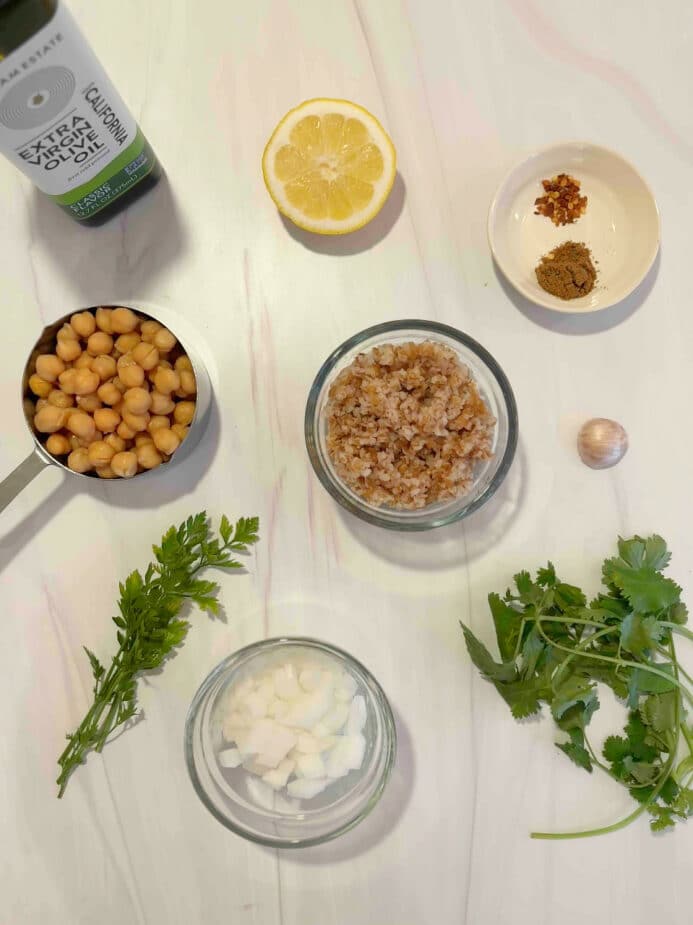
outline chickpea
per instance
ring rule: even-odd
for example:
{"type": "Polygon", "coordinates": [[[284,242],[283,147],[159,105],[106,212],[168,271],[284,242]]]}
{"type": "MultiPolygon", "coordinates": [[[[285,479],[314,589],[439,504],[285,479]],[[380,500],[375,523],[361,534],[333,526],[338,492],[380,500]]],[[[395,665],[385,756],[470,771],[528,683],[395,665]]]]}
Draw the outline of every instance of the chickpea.
{"type": "Polygon", "coordinates": [[[174,423],[176,424],[171,425],[171,429],[178,437],[181,443],[185,440],[187,436],[190,428],[182,424],[174,423]]]}
{"type": "Polygon", "coordinates": [[[122,307],[118,307],[112,310],[111,319],[112,328],[113,332],[120,334],[126,334],[134,331],[139,322],[138,316],[129,308],[122,307]]]}
{"type": "Polygon", "coordinates": [[[65,423],[66,417],[66,411],[51,404],[46,404],[45,406],[37,410],[34,420],[34,425],[38,432],[52,434],[62,429],[65,423]]]}
{"type": "Polygon", "coordinates": [[[148,411],[151,406],[151,396],[149,392],[146,388],[138,387],[127,389],[123,396],[123,403],[125,410],[133,414],[141,415],[148,411]]]}
{"type": "Polygon", "coordinates": [[[134,359],[131,354],[126,354],[119,359],[117,364],[118,376],[127,389],[142,386],[144,379],[144,370],[137,363],[134,359]]]}
{"type": "Polygon", "coordinates": [[[113,349],[113,339],[111,335],[102,331],[97,331],[88,338],[87,345],[87,352],[93,357],[103,354],[110,354],[113,349]]]}
{"type": "Polygon", "coordinates": [[[108,334],[113,334],[112,319],[112,310],[107,308],[99,307],[96,311],[95,319],[98,329],[108,334]]]}
{"type": "Polygon", "coordinates": [[[170,455],[180,446],[180,440],[176,434],[169,428],[158,428],[152,434],[153,440],[155,445],[158,450],[166,455],[170,455]]]}
{"type": "Polygon", "coordinates": [[[94,421],[97,428],[105,433],[113,433],[117,428],[121,420],[119,413],[111,408],[100,408],[94,411],[94,421]]]}
{"type": "Polygon", "coordinates": [[[141,339],[145,342],[151,343],[155,334],[163,327],[159,322],[152,320],[145,320],[140,324],[141,339]]]}
{"type": "Polygon", "coordinates": [[[93,466],[97,468],[108,465],[115,454],[115,450],[107,443],[103,440],[92,442],[88,448],[88,453],[89,459],[93,466]]]}
{"type": "Polygon", "coordinates": [[[91,362],[91,369],[97,373],[102,381],[102,383],[114,377],[117,371],[116,361],[112,356],[103,354],[94,358],[91,362]]]}
{"type": "Polygon", "coordinates": [[[59,389],[53,389],[48,396],[48,402],[56,407],[65,409],[74,406],[74,397],[59,389]]]}
{"type": "Polygon", "coordinates": [[[121,453],[115,454],[111,460],[111,467],[116,476],[127,478],[134,476],[137,472],[138,461],[136,453],[132,451],[126,451],[121,453]]]}
{"type": "Polygon", "coordinates": [[[96,469],[96,473],[99,478],[106,479],[113,479],[118,477],[110,465],[106,465],[96,469]]]}
{"type": "Polygon", "coordinates": [[[106,382],[98,388],[97,393],[98,396],[101,401],[108,405],[114,405],[120,402],[122,398],[122,394],[112,382],[106,382]]]}
{"type": "Polygon", "coordinates": [[[119,352],[121,355],[132,352],[134,348],[140,344],[140,338],[139,334],[135,332],[122,334],[115,340],[115,350],[119,352]]]}
{"type": "Polygon", "coordinates": [[[74,369],[68,369],[59,376],[59,384],[62,391],[68,394],[75,394],[76,390],[76,378],[78,370],[74,369]]]}
{"type": "Polygon", "coordinates": [[[78,437],[74,435],[70,434],[68,437],[70,444],[72,450],[84,447],[86,447],[86,442],[82,440],[78,437]]]}
{"type": "Polygon", "coordinates": [[[90,354],[86,352],[81,353],[73,365],[75,369],[84,369],[82,368],[91,369],[93,359],[90,354]]]}
{"type": "Polygon", "coordinates": [[[43,379],[52,383],[56,382],[60,374],[64,372],[66,368],[64,362],[57,356],[53,354],[45,354],[37,357],[36,362],[36,373],[43,379]]]}
{"type": "Polygon", "coordinates": [[[71,413],[67,419],[67,429],[73,434],[85,441],[89,441],[94,435],[96,430],[96,426],[92,417],[84,411],[75,411],[71,413]]]}
{"type": "Polygon", "coordinates": [[[61,329],[59,329],[56,336],[59,343],[64,343],[68,341],[78,341],[79,339],[77,334],[73,327],[68,323],[65,323],[61,329]]]}
{"type": "Polygon", "coordinates": [[[153,390],[150,394],[151,396],[151,412],[156,415],[165,415],[169,414],[173,411],[175,406],[173,401],[169,395],[165,395],[153,390]]]}
{"type": "Polygon", "coordinates": [[[154,431],[163,427],[170,427],[170,421],[167,415],[156,415],[151,417],[148,427],[149,432],[151,435],[154,431]]]}
{"type": "Polygon", "coordinates": [[[115,453],[123,452],[127,447],[127,442],[115,433],[109,433],[104,437],[104,441],[110,446],[111,446],[115,453]]]}
{"type": "Polygon", "coordinates": [[[65,339],[61,340],[58,340],[56,346],[56,354],[65,362],[73,362],[81,355],[82,349],[78,340],[76,339],[65,339]]]}
{"type": "Polygon", "coordinates": [[[145,412],[141,414],[137,414],[130,412],[124,408],[122,414],[123,422],[135,433],[146,431],[149,423],[150,417],[149,413],[145,412]]]}
{"type": "Polygon", "coordinates": [[[35,413],[39,411],[44,407],[50,404],[46,398],[39,398],[36,402],[34,408],[35,413]]]}
{"type": "Polygon", "coordinates": [[[85,441],[86,445],[88,446],[92,443],[96,441],[102,441],[104,438],[104,434],[96,428],[92,436],[92,437],[85,441]]]}
{"type": "Polygon", "coordinates": [[[136,448],[137,461],[142,468],[149,470],[157,467],[163,462],[163,458],[157,450],[153,442],[147,442],[136,448]]]}
{"type": "Polygon", "coordinates": [[[197,390],[196,383],[196,379],[194,373],[188,370],[184,370],[179,373],[181,385],[181,391],[187,395],[194,396],[197,390]]]}
{"type": "Polygon", "coordinates": [[[181,401],[176,404],[173,413],[175,423],[186,425],[189,425],[192,421],[195,414],[196,406],[194,402],[188,401],[181,401]]]}
{"type": "Polygon", "coordinates": [[[80,409],[88,413],[93,414],[94,412],[102,407],[102,403],[95,392],[84,396],[79,396],[77,399],[77,405],[80,409]]]}
{"type": "Polygon", "coordinates": [[[149,380],[153,383],[155,377],[160,369],[173,369],[172,364],[168,361],[164,359],[160,359],[158,367],[152,369],[147,373],[149,380]]]}
{"type": "Polygon", "coordinates": [[[72,315],[69,323],[78,336],[86,340],[95,332],[97,324],[96,320],[91,312],[87,311],[83,311],[72,315]]]}
{"type": "Polygon", "coordinates": [[[154,378],[154,386],[157,391],[164,394],[169,394],[176,391],[180,388],[180,376],[174,369],[165,369],[160,366],[154,378]]]}
{"type": "Polygon", "coordinates": [[[83,447],[79,447],[72,450],[68,457],[67,462],[68,467],[75,472],[86,473],[92,469],[92,465],[90,461],[87,449],[83,447]]]}
{"type": "Polygon", "coordinates": [[[160,357],[158,349],[150,343],[140,341],[132,350],[132,354],[133,358],[145,371],[149,371],[158,366],[160,357]]]}
{"type": "Polygon", "coordinates": [[[112,381],[114,386],[118,389],[122,396],[127,389],[128,388],[117,375],[112,381]]]}
{"type": "Polygon", "coordinates": [[[80,396],[89,395],[97,391],[100,384],[100,380],[97,373],[89,369],[84,368],[75,370],[74,387],[74,393],[80,396]]]}
{"type": "Polygon", "coordinates": [[[118,436],[125,440],[132,440],[136,437],[136,433],[125,421],[121,421],[117,428],[116,432],[118,436]]]}
{"type": "Polygon", "coordinates": [[[154,335],[152,343],[155,345],[160,352],[167,353],[171,351],[177,344],[177,340],[173,334],[167,328],[161,327],[154,335]]]}
{"type": "Polygon", "coordinates": [[[71,450],[70,440],[64,434],[58,433],[53,433],[47,438],[45,446],[49,453],[55,456],[60,456],[69,454],[71,450]]]}
{"type": "Polygon", "coordinates": [[[150,433],[138,433],[135,438],[135,447],[137,448],[148,443],[153,444],[153,440],[150,433]]]}
{"type": "Polygon", "coordinates": [[[35,373],[29,378],[28,383],[30,389],[38,398],[45,398],[50,394],[53,389],[52,384],[35,373]]]}
{"type": "Polygon", "coordinates": [[[179,373],[185,370],[192,372],[193,369],[191,361],[187,355],[182,355],[175,360],[174,367],[179,373]]]}

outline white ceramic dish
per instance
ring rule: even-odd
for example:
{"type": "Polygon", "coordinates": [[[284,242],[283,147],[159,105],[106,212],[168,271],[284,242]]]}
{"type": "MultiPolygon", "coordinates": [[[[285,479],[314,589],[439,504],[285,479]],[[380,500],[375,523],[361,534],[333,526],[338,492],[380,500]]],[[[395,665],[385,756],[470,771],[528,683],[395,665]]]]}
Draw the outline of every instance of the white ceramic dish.
{"type": "Polygon", "coordinates": [[[597,311],[619,303],[640,284],[653,264],[659,248],[660,218],[654,197],[646,182],[631,164],[609,149],[583,142],[568,142],[538,151],[512,170],[501,184],[491,204],[488,220],[488,237],[494,259],[505,276],[518,291],[534,303],[555,311],[581,313],[597,311]],[[535,268],[541,257],[567,240],[582,242],[591,250],[598,274],[597,282],[589,295],[573,300],[562,300],[544,291],[536,281],[535,268]],[[557,227],[547,217],[535,214],[535,199],[544,193],[540,181],[560,173],[573,174],[581,183],[581,194],[588,197],[587,211],[575,223],[557,227]]]}

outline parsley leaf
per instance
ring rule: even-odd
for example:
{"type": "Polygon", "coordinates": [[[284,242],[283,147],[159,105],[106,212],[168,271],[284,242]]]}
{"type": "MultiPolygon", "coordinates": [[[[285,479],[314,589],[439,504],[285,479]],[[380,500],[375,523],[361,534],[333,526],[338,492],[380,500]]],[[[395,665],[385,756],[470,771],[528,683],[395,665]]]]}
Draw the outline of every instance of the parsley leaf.
{"type": "Polygon", "coordinates": [[[76,731],[67,736],[68,744],[59,759],[58,796],[62,797],[72,772],[85,761],[90,750],[101,751],[111,733],[137,715],[137,679],[141,672],[158,668],[185,639],[189,626],[187,620],[179,618],[184,607],[191,600],[203,611],[216,615],[219,611],[216,583],[197,577],[198,573],[207,568],[230,570],[242,568],[243,564],[232,557],[232,553],[247,553],[251,545],[258,541],[258,518],[240,518],[233,528],[227,517],[222,517],[219,530],[220,540],[214,538],[205,511],[185,520],[178,528],[171,527],[163,536],[160,545],[153,547],[155,561],[148,566],[143,576],[135,570],[119,586],[118,616],[113,617],[119,649],[107,671],[94,654],[85,647],[94,679],[94,702],[76,731]]]}

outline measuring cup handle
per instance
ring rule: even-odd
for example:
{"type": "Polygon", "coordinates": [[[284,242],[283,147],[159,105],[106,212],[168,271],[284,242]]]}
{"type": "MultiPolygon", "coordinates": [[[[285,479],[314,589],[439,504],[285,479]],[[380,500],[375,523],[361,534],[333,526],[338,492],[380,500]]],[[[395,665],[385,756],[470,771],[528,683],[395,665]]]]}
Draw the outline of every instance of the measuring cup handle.
{"type": "Polygon", "coordinates": [[[40,456],[35,450],[7,476],[0,484],[0,514],[38,473],[42,471],[49,463],[40,456]]]}

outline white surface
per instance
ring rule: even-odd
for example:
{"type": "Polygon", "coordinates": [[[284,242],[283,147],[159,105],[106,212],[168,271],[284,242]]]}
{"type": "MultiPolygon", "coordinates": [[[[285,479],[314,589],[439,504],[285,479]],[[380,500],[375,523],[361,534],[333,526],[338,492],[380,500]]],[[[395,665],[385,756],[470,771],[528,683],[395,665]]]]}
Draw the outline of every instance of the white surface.
{"type": "Polygon", "coordinates": [[[656,204],[648,184],[631,164],[617,152],[585,142],[561,143],[538,152],[516,166],[501,184],[492,201],[488,219],[489,243],[498,265],[520,293],[538,305],[561,312],[589,312],[608,308],[632,293],[649,271],[657,254],[660,236],[660,222],[656,204]],[[537,283],[535,269],[541,258],[561,244],[571,240],[583,243],[590,249],[597,268],[597,280],[590,294],[568,302],[548,293],[537,283]],[[588,197],[586,212],[574,223],[556,227],[548,217],[535,214],[535,199],[544,193],[540,180],[553,177],[566,172],[581,182],[580,194],[588,197]]]}
{"type": "Polygon", "coordinates": [[[207,341],[219,412],[196,457],[120,501],[104,483],[85,491],[47,470],[1,518],[2,636],[0,651],[0,920],[9,925],[218,925],[552,925],[688,924],[693,906],[693,825],[655,839],[644,822],[605,839],[555,845],[529,841],[528,829],[599,824],[616,818],[630,803],[614,784],[576,769],[553,747],[551,724],[516,724],[496,693],[471,670],[456,620],[463,616],[490,642],[486,592],[504,587],[514,570],[553,559],[567,578],[596,589],[599,565],[618,533],[660,531],[674,549],[673,573],[693,602],[693,543],[690,524],[691,395],[690,201],[693,172],[693,108],[689,104],[693,10],[681,0],[662,10],[651,3],[420,0],[338,2],[172,3],[123,1],[117,9],[77,0],[71,6],[166,166],[170,182],[102,230],[83,230],[34,194],[9,164],[0,164],[3,306],[1,474],[31,448],[15,391],[25,353],[42,325],[72,307],[117,297],[150,298],[186,316],[207,341]],[[303,445],[302,416],[307,390],[320,363],[349,334],[379,320],[418,315],[457,325],[489,348],[510,376],[520,408],[522,446],[502,493],[464,525],[428,537],[385,534],[343,516],[311,474],[303,445]],[[181,743],[185,711],[201,679],[224,654],[262,636],[293,631],[319,636],[349,650],[374,672],[397,710],[401,748],[394,778],[370,821],[327,847],[282,855],[247,844],[226,831],[202,808],[186,778],[181,743]],[[663,251],[640,291],[616,309],[581,317],[549,313],[523,302],[494,272],[486,240],[486,214],[492,194],[510,167],[539,147],[572,136],[623,151],[650,181],[663,214],[663,251]],[[260,514],[263,538],[245,576],[222,578],[227,623],[197,615],[181,654],[139,689],[147,719],[77,771],[62,802],[55,800],[56,755],[87,706],[91,685],[82,643],[106,657],[112,650],[116,581],[147,562],[150,545],[167,525],[204,506],[213,514],[260,514]],[[384,215],[355,239],[316,241],[288,231],[262,188],[260,154],[276,120],[297,101],[319,94],[354,98],[379,116],[397,146],[400,176],[384,215]],[[619,419],[629,432],[630,450],[621,465],[605,473],[587,470],[574,451],[578,426],[592,415],[619,419]]]}

